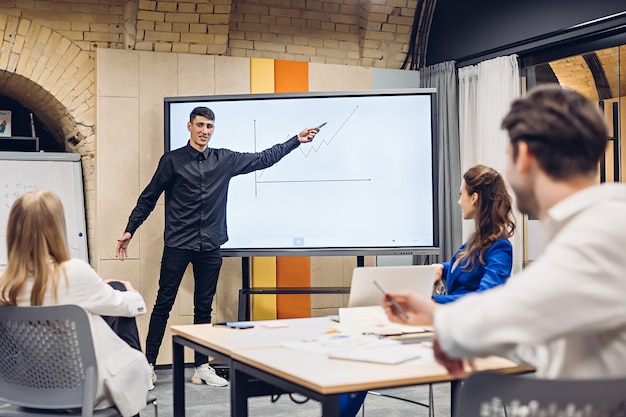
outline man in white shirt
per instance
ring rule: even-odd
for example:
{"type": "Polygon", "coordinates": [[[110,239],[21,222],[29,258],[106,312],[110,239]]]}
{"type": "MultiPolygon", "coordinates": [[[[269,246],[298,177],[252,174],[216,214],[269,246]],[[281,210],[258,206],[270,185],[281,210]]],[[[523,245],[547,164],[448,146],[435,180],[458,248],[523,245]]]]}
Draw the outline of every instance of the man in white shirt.
{"type": "MultiPolygon", "coordinates": [[[[440,306],[415,294],[404,292],[389,293],[408,312],[410,324],[432,324],[436,332],[435,353],[438,361],[453,374],[462,375],[464,371],[462,359],[492,355],[506,356],[534,365],[540,378],[588,378],[626,376],[626,188],[624,184],[597,184],[598,162],[603,157],[608,137],[605,121],[596,105],[574,91],[551,85],[534,89],[524,98],[516,100],[502,123],[510,138],[506,176],[516,196],[519,209],[542,220],[546,233],[546,246],[540,257],[504,285],[486,292],[469,295],[451,304],[440,306]]],[[[389,302],[383,302],[392,321],[405,322],[389,302]]]]}

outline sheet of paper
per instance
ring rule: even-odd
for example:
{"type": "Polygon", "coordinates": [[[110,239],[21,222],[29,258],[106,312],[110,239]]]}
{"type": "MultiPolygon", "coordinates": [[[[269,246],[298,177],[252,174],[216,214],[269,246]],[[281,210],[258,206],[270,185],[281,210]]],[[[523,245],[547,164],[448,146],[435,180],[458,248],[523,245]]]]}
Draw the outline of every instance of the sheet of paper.
{"type": "Polygon", "coordinates": [[[415,333],[425,331],[424,328],[416,326],[409,326],[393,323],[388,319],[382,306],[370,306],[366,307],[339,308],[339,325],[338,330],[343,333],[368,333],[380,335],[396,335],[406,333],[415,333]]]}
{"type": "Polygon", "coordinates": [[[335,333],[323,335],[316,338],[285,342],[281,344],[281,346],[294,349],[312,352],[327,354],[344,351],[356,351],[368,348],[376,348],[388,346],[400,345],[400,342],[394,340],[382,338],[374,335],[350,334],[335,333]]]}
{"type": "Polygon", "coordinates": [[[372,347],[363,349],[335,352],[330,354],[329,357],[335,359],[339,359],[370,362],[386,364],[397,364],[412,360],[419,359],[422,355],[423,350],[416,345],[393,345],[381,347],[372,347]]]}

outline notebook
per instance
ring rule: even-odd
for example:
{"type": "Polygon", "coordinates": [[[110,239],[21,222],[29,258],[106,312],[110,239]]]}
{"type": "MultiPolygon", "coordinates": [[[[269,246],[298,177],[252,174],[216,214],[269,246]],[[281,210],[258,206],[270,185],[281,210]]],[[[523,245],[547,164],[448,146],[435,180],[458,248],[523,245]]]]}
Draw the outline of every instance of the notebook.
{"type": "Polygon", "coordinates": [[[435,267],[432,265],[412,265],[408,266],[357,267],[353,271],[348,307],[380,306],[382,302],[382,293],[373,283],[374,278],[381,283],[387,291],[408,290],[412,290],[430,299],[432,295],[435,273],[435,267]]]}

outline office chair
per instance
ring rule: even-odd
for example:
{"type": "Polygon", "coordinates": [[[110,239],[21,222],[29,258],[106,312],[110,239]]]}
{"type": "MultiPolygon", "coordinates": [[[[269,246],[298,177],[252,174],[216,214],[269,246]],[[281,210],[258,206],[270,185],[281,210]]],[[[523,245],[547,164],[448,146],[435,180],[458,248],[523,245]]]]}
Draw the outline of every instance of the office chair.
{"type": "MultiPolygon", "coordinates": [[[[122,417],[115,407],[100,410],[93,409],[97,386],[97,368],[92,336],[87,313],[81,308],[75,305],[24,307],[0,306],[0,400],[9,404],[0,405],[0,416],[41,417],[55,416],[108,417],[122,417]]],[[[147,403],[154,406],[155,417],[157,415],[156,398],[148,393],[147,403]]]]}
{"type": "Polygon", "coordinates": [[[478,373],[469,377],[460,389],[453,417],[532,417],[547,416],[614,417],[626,415],[626,378],[582,380],[553,380],[541,379],[530,376],[511,375],[491,373],[478,373]]]}

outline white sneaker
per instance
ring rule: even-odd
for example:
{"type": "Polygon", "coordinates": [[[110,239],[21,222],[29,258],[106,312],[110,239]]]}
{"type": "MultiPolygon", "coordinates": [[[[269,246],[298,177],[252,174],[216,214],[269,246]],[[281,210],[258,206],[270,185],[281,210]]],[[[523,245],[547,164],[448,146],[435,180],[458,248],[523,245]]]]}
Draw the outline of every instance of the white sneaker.
{"type": "Polygon", "coordinates": [[[195,384],[201,384],[205,383],[210,386],[220,387],[228,385],[228,381],[225,379],[217,375],[216,374],[214,369],[210,367],[208,363],[206,363],[194,368],[196,369],[191,380],[195,384]]]}
{"type": "Polygon", "coordinates": [[[151,390],[155,389],[154,388],[154,384],[157,380],[157,376],[154,369],[154,365],[153,364],[149,364],[151,372],[151,381],[148,389],[151,390]]]}

